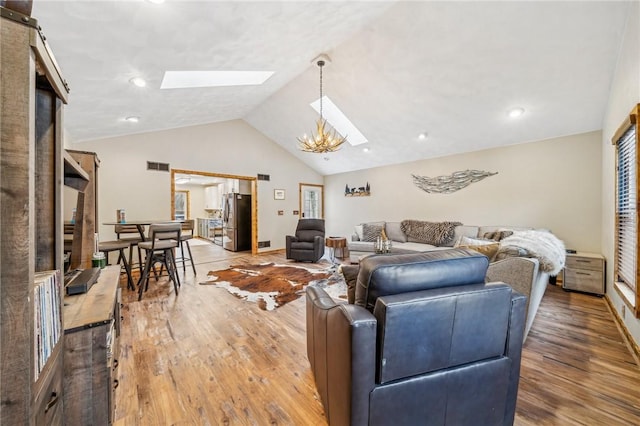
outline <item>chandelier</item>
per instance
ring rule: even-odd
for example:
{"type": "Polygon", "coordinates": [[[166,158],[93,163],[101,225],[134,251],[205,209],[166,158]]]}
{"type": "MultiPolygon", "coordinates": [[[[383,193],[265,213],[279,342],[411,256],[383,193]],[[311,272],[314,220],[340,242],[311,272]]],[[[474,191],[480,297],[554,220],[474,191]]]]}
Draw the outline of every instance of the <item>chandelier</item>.
{"type": "Polygon", "coordinates": [[[302,138],[297,138],[299,142],[299,147],[302,151],[314,153],[323,153],[334,152],[340,149],[341,145],[346,141],[346,136],[343,137],[336,133],[335,129],[327,128],[327,123],[323,116],[323,111],[322,100],[323,96],[322,85],[322,69],[325,64],[325,59],[318,59],[317,64],[320,69],[320,117],[316,124],[316,135],[310,137],[305,134],[302,138]]]}

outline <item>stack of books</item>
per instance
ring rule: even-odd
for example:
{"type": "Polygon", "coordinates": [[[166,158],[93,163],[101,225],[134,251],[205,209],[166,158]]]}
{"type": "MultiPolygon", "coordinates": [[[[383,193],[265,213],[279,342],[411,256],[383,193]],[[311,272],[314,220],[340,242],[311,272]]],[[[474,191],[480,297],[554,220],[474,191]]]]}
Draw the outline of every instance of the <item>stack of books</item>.
{"type": "Polygon", "coordinates": [[[35,373],[34,380],[37,380],[52,353],[62,334],[63,326],[62,322],[61,303],[62,291],[60,275],[59,271],[46,271],[44,272],[36,272],[34,276],[34,356],[35,373]]]}

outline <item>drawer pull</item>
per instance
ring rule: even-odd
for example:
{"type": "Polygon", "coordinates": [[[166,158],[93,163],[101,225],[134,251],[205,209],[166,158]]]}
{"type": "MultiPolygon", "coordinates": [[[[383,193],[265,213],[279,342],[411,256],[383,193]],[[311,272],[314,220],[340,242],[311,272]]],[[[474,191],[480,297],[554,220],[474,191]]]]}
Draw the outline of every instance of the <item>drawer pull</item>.
{"type": "Polygon", "coordinates": [[[119,382],[118,379],[114,379],[114,385],[113,389],[115,389],[119,386],[119,382]]]}
{"type": "Polygon", "coordinates": [[[113,366],[113,370],[115,370],[118,366],[119,364],[118,359],[114,359],[113,366]]]}
{"type": "Polygon", "coordinates": [[[587,263],[591,263],[591,261],[590,260],[580,259],[576,259],[576,262],[587,263]]]}
{"type": "Polygon", "coordinates": [[[577,276],[578,275],[591,276],[591,274],[582,272],[577,272],[579,271],[575,272],[577,276]]]}
{"type": "Polygon", "coordinates": [[[50,399],[45,408],[44,412],[45,414],[58,402],[59,398],[58,394],[56,392],[52,392],[50,399]]]}

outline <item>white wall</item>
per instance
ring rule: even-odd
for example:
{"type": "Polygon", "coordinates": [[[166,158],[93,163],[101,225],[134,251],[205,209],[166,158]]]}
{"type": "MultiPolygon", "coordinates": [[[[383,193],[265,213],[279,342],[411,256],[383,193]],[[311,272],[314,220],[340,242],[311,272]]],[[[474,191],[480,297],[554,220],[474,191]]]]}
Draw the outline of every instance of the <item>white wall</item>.
{"type": "Polygon", "coordinates": [[[285,248],[285,236],[295,230],[298,218],[290,213],[298,207],[298,182],[322,183],[322,177],[272,141],[243,121],[236,120],[226,122],[118,137],[82,143],[73,145],[72,149],[96,152],[100,160],[98,193],[100,233],[102,239],[113,238],[113,227],[101,225],[104,221],[113,221],[116,209],[125,208],[127,220],[166,219],[171,218],[170,201],[170,173],[146,170],[146,161],[170,163],[170,168],[254,177],[259,173],[271,175],[271,181],[258,181],[258,241],[271,240],[271,247],[263,251],[285,248]],[[284,188],[287,192],[287,199],[283,201],[273,200],[274,188],[284,188]],[[276,214],[280,208],[289,213],[281,217],[276,214]]]}
{"type": "Polygon", "coordinates": [[[599,252],[601,244],[601,158],[601,131],[440,158],[406,163],[325,177],[325,193],[328,234],[350,236],[354,225],[361,222],[378,220],[397,221],[408,219],[439,221],[449,220],[471,225],[506,225],[539,227],[551,229],[569,247],[584,251],[599,252]],[[412,174],[434,177],[467,169],[475,169],[499,173],[451,194],[428,194],[413,184],[412,174]],[[368,181],[371,187],[371,197],[344,197],[344,186],[364,186],[368,181]]]}
{"type": "MultiPolygon", "coordinates": [[[[624,303],[613,286],[615,189],[615,148],[611,143],[611,138],[636,104],[640,103],[640,3],[632,2],[630,6],[624,38],[614,78],[611,85],[610,95],[603,125],[603,139],[601,144],[603,177],[601,182],[603,195],[602,200],[602,246],[601,250],[607,259],[607,286],[606,293],[620,315],[624,303]]],[[[640,320],[634,318],[632,314],[627,313],[624,317],[624,323],[638,345],[640,343],[640,320]]]]}

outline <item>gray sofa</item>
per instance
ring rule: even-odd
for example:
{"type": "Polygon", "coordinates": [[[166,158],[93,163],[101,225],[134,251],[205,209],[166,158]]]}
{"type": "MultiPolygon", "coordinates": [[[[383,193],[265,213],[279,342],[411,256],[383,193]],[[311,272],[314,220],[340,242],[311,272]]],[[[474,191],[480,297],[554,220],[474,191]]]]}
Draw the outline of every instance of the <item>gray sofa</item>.
{"type": "MultiPolygon", "coordinates": [[[[486,278],[487,282],[501,281],[507,283],[520,293],[527,296],[526,321],[524,335],[525,340],[529,333],[539,306],[546,290],[550,275],[540,268],[540,261],[534,257],[507,257],[500,260],[492,261],[488,268],[486,278]]],[[[416,241],[406,236],[401,228],[401,222],[371,222],[377,225],[382,225],[386,235],[392,242],[392,251],[403,253],[411,251],[424,252],[451,249],[461,237],[474,238],[482,238],[489,234],[505,230],[520,231],[531,230],[531,227],[505,226],[483,226],[461,225],[455,226],[453,237],[440,246],[416,241]]],[[[353,263],[363,256],[374,254],[374,242],[362,240],[363,234],[362,225],[357,225],[348,245],[353,263]]],[[[349,283],[349,267],[345,267],[345,277],[349,283]]],[[[357,267],[350,272],[357,271],[357,267]]]]}

